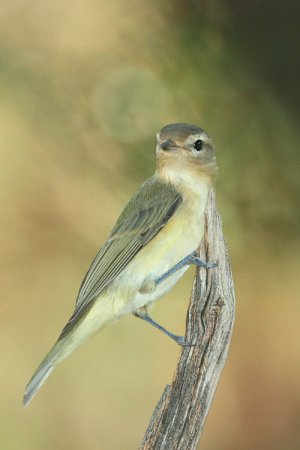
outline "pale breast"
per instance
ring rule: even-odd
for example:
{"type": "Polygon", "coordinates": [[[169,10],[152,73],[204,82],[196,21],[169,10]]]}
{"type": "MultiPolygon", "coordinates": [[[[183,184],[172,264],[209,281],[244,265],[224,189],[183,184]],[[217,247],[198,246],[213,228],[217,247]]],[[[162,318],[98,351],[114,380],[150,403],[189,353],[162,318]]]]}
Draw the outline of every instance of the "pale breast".
{"type": "MultiPolygon", "coordinates": [[[[114,282],[115,286],[126,290],[131,299],[130,304],[126,301],[126,308],[133,310],[148,303],[152,302],[172,288],[188,267],[182,269],[168,278],[154,289],[147,292],[143,287],[146,283],[151,283],[196,249],[199,245],[204,233],[204,213],[207,195],[184,199],[177,212],[164,227],[134,258],[117,278],[114,282]]],[[[119,302],[123,303],[121,299],[116,299],[116,307],[119,302]]]]}

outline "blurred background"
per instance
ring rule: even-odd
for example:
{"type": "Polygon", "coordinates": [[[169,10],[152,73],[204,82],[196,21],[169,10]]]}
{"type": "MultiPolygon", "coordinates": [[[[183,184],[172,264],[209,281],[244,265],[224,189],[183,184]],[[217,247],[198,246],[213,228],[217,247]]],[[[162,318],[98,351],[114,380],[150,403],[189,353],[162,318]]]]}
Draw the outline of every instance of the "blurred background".
{"type": "MultiPolygon", "coordinates": [[[[99,450],[130,450],[138,448],[153,409],[167,383],[171,381],[180,350],[173,342],[132,316],[103,331],[58,367],[29,407],[23,410],[21,403],[24,387],[38,364],[54,342],[72,311],[79,286],[88,266],[108,234],[123,206],[145,178],[153,174],[155,166],[155,132],[169,122],[191,122],[199,125],[210,133],[217,147],[220,174],[217,185],[217,199],[230,249],[237,296],[237,315],[229,356],[206,425],[200,447],[204,450],[282,450],[300,449],[300,402],[299,207],[296,202],[299,194],[299,52],[297,47],[299,20],[297,2],[215,0],[197,1],[77,0],[2,0],[0,6],[1,277],[0,332],[1,372],[0,448],[14,450],[99,450]]],[[[183,333],[194,270],[190,269],[182,281],[153,310],[153,317],[176,333],[183,333]]]]}

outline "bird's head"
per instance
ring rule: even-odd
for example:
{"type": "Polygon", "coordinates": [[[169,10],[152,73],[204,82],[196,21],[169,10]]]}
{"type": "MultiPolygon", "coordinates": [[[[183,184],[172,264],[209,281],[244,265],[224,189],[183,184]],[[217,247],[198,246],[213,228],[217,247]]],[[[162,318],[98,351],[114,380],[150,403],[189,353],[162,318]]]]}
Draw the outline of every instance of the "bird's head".
{"type": "Polygon", "coordinates": [[[215,147],[209,135],[202,129],[196,125],[181,123],[176,123],[164,126],[157,135],[157,144],[156,148],[157,162],[157,171],[158,175],[170,182],[184,182],[188,179],[196,182],[201,179],[209,184],[212,184],[217,173],[217,167],[215,151],[215,147]]]}

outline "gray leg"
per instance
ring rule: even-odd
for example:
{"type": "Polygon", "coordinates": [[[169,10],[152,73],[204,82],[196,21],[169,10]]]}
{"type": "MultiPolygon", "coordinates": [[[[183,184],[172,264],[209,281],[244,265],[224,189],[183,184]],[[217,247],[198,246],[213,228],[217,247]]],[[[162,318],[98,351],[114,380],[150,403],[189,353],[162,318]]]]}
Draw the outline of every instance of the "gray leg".
{"type": "Polygon", "coordinates": [[[148,315],[146,307],[143,307],[133,313],[134,316],[146,321],[148,323],[152,325],[156,328],[161,331],[172,339],[178,344],[182,346],[188,345],[192,345],[185,342],[185,340],[184,336],[179,336],[174,334],[170,332],[155,321],[148,315]]]}
{"type": "Polygon", "coordinates": [[[166,272],[154,281],[157,286],[159,284],[167,278],[186,265],[190,265],[193,264],[199,267],[204,267],[202,268],[210,269],[215,267],[219,264],[217,262],[213,263],[209,262],[206,262],[202,260],[198,257],[196,255],[196,251],[194,251],[194,252],[187,256],[166,272]]]}
{"type": "MultiPolygon", "coordinates": [[[[155,286],[159,284],[167,278],[186,265],[190,265],[192,264],[208,269],[216,267],[219,264],[217,263],[206,262],[197,257],[196,251],[187,256],[166,272],[155,280],[155,286]]],[[[158,329],[175,341],[178,344],[183,346],[186,345],[194,345],[185,342],[185,338],[183,336],[179,336],[172,333],[162,326],[155,321],[148,315],[146,307],[144,307],[139,309],[133,313],[134,316],[144,320],[158,329]]]]}

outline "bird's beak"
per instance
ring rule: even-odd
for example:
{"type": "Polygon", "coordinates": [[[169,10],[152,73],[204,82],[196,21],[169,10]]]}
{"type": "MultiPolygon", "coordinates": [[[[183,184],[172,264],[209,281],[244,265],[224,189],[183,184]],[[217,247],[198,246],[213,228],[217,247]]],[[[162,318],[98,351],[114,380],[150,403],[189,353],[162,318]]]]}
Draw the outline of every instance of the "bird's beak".
{"type": "Polygon", "coordinates": [[[165,140],[159,144],[160,149],[164,151],[171,151],[176,149],[177,147],[177,145],[171,140],[165,140]]]}

